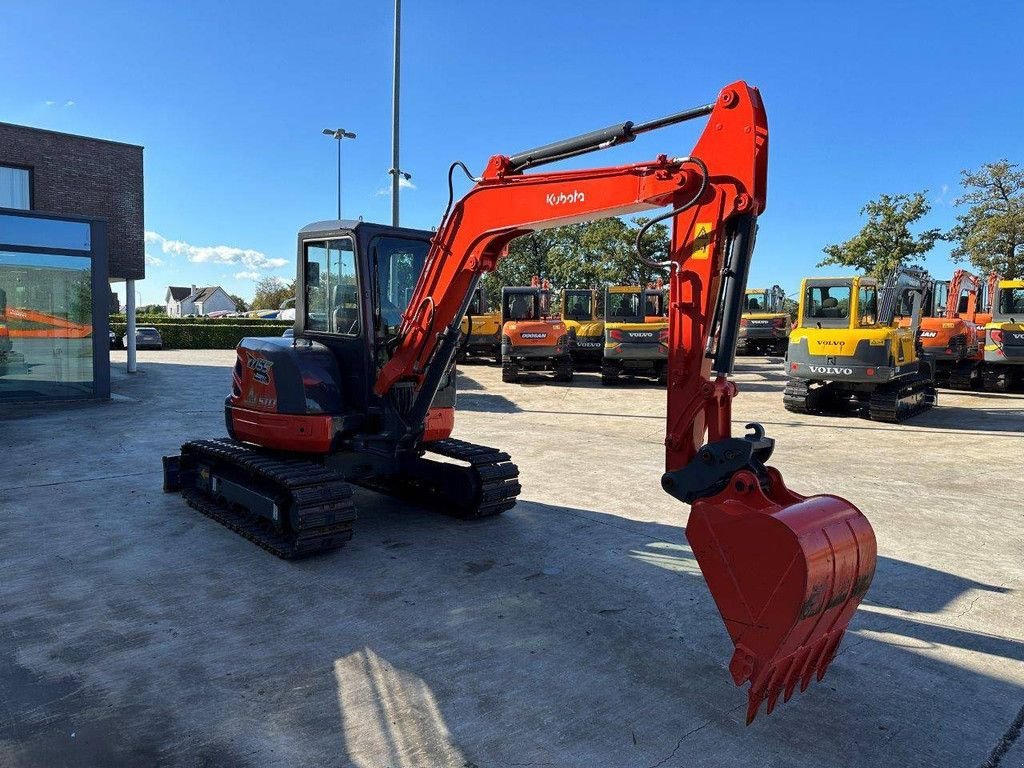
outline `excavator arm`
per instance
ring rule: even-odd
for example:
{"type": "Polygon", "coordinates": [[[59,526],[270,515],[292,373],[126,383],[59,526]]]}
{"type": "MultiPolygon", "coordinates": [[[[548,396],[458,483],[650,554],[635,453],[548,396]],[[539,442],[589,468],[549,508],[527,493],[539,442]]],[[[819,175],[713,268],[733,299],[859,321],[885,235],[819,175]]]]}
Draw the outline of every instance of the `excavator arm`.
{"type": "Polygon", "coordinates": [[[748,723],[765,700],[770,713],[778,697],[823,675],[875,570],[875,540],[869,523],[852,504],[833,496],[802,497],[786,489],[776,469],[765,466],[773,444],[758,424],[744,438],[731,436],[731,402],[737,388],[729,379],[758,218],[766,203],[768,129],[759,92],[742,81],[726,86],[713,103],[645,124],[627,123],[512,156],[494,155],[473,188],[447,211],[436,234],[389,358],[379,372],[374,392],[393,401],[409,431],[405,441],[417,441],[431,401],[457,349],[460,322],[481,274],[496,269],[512,239],[546,228],[657,209],[669,209],[648,223],[672,219],[671,249],[664,263],[638,253],[640,260],[669,271],[669,358],[665,490],[692,507],[686,534],[736,647],[730,667],[736,685],[750,681],[748,723]],[[632,140],[637,134],[704,115],[709,120],[693,151],[685,157],[658,156],[654,161],[604,168],[523,174],[525,169],[632,140]]]}

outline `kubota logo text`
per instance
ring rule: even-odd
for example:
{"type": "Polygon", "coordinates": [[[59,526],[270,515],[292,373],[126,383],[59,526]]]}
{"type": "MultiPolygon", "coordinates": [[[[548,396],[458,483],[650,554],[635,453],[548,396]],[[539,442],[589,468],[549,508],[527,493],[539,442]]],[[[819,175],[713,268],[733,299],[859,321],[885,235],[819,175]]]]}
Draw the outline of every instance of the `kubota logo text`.
{"type": "Polygon", "coordinates": [[[808,365],[809,368],[812,373],[821,374],[844,375],[852,375],[853,371],[851,368],[840,367],[822,366],[808,365]]]}
{"type": "Polygon", "coordinates": [[[550,206],[555,206],[585,201],[585,194],[577,190],[575,190],[567,194],[563,192],[557,194],[553,193],[547,194],[545,201],[550,206]]]}

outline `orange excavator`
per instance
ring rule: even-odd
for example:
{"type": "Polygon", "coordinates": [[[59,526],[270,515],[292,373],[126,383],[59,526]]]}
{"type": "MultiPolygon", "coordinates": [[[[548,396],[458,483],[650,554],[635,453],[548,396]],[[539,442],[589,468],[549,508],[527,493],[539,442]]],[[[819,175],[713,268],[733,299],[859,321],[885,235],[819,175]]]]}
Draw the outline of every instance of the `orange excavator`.
{"type": "Polygon", "coordinates": [[[937,302],[929,316],[922,317],[919,336],[922,347],[922,358],[934,361],[936,383],[939,387],[961,390],[974,389],[982,380],[984,360],[985,324],[991,321],[991,308],[994,281],[990,278],[987,292],[982,293],[981,278],[966,270],[957,268],[946,286],[937,281],[933,299],[937,302]],[[945,287],[945,305],[939,299],[945,287]]]}
{"type": "Polygon", "coordinates": [[[738,387],[729,380],[758,218],[766,203],[768,128],[760,94],[742,81],[726,86],[713,102],[646,123],[627,122],[514,155],[496,154],[460,201],[450,200],[436,233],[346,221],[321,222],[299,232],[295,339],[251,338],[240,342],[225,413],[230,439],[190,441],[163,462],[165,490],[181,491],[190,505],[279,555],[294,556],[337,548],[350,536],[354,512],[349,482],[467,517],[486,516],[511,508],[519,491],[518,472],[505,452],[450,438],[454,423],[453,361],[460,341],[460,321],[483,274],[496,269],[514,238],[565,224],[663,209],[646,225],[671,219],[673,231],[667,261],[657,263],[638,249],[641,262],[668,272],[669,366],[663,490],[690,506],[687,537],[736,649],[728,667],[737,686],[749,682],[747,721],[824,675],[875,571],[876,545],[871,525],[852,503],[832,495],[801,496],[787,488],[779,471],[767,464],[775,443],[757,423],[743,436],[732,435],[731,404],[738,387]],[[528,169],[631,141],[641,133],[709,115],[708,125],[691,152],[613,167],[526,173],[528,169]]]}
{"type": "Polygon", "coordinates": [[[534,276],[529,287],[502,287],[501,331],[502,382],[514,383],[519,381],[521,373],[532,371],[551,371],[553,381],[571,383],[574,377],[569,328],[561,318],[551,314],[551,289],[548,280],[534,276]]]}

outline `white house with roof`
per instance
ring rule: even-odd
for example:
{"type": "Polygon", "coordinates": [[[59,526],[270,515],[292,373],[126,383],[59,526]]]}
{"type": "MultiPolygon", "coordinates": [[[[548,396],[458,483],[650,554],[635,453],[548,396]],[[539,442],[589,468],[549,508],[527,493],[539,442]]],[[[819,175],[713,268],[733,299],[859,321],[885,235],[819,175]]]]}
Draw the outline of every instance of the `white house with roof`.
{"type": "Polygon", "coordinates": [[[172,317],[182,317],[190,315],[206,316],[214,312],[237,312],[237,305],[221,286],[211,286],[199,287],[193,285],[189,287],[169,286],[166,294],[167,316],[172,317]]]}

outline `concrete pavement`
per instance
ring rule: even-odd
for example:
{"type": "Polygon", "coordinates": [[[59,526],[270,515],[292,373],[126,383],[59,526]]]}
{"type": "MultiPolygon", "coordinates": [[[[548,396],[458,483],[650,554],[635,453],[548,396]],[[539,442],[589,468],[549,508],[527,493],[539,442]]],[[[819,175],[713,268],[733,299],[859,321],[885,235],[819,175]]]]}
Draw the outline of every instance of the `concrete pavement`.
{"type": "Polygon", "coordinates": [[[602,389],[595,374],[578,374],[575,385],[502,384],[497,368],[474,364],[463,371],[456,436],[509,450],[520,467],[524,492],[516,508],[497,519],[464,524],[361,491],[354,541],[339,553],[295,564],[281,562],[160,491],[160,457],[185,439],[223,435],[222,408],[234,355],[231,351],[140,353],[140,375],[124,375],[123,353],[115,353],[114,403],[0,410],[0,563],[0,765],[421,766],[946,766],[1013,765],[1022,755],[1013,727],[1024,702],[1024,509],[1019,492],[1024,396],[941,393],[940,407],[904,425],[790,415],[781,406],[782,366],[762,358],[740,359],[735,429],[756,418],[778,442],[774,461],[795,491],[844,495],[864,510],[876,529],[880,555],[876,580],[824,682],[744,727],[745,692],[732,686],[726,667],[732,647],[684,538],[687,509],[661,491],[664,390],[654,386],[602,389]]]}

